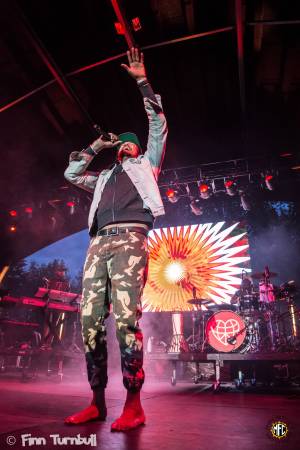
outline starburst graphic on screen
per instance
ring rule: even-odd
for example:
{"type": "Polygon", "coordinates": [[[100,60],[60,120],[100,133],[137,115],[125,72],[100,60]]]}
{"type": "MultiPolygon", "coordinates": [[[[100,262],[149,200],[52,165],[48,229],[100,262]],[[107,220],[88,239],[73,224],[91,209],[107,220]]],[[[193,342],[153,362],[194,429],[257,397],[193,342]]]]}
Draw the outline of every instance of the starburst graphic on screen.
{"type": "Polygon", "coordinates": [[[143,311],[188,311],[196,308],[187,302],[196,292],[196,297],[210,300],[208,307],[214,304],[230,303],[230,298],[240,285],[242,269],[248,272],[247,263],[250,258],[248,252],[249,245],[246,232],[240,232],[238,222],[226,228],[224,222],[219,222],[215,224],[205,224],[157,229],[150,232],[148,241],[149,247],[149,266],[148,277],[143,296],[143,311]]]}

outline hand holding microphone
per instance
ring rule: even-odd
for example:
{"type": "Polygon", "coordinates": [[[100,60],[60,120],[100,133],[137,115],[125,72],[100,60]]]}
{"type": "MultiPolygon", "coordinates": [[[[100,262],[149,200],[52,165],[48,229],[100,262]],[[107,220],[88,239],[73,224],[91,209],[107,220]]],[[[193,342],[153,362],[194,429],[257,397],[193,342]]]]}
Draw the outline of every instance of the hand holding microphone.
{"type": "Polygon", "coordinates": [[[104,149],[107,149],[114,148],[120,144],[122,142],[118,140],[118,136],[113,133],[105,133],[105,135],[101,133],[100,137],[95,140],[90,146],[94,153],[97,154],[104,149]]]}

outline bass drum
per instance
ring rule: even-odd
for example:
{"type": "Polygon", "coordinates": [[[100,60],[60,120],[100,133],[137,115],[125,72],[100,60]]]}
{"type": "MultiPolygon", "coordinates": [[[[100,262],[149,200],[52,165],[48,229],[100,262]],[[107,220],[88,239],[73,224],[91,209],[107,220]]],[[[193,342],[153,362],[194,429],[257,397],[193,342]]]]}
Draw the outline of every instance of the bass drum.
{"type": "Polygon", "coordinates": [[[207,321],[205,330],[206,342],[214,349],[219,352],[234,352],[243,347],[246,342],[246,324],[242,317],[230,310],[222,310],[213,314],[207,321]]]}

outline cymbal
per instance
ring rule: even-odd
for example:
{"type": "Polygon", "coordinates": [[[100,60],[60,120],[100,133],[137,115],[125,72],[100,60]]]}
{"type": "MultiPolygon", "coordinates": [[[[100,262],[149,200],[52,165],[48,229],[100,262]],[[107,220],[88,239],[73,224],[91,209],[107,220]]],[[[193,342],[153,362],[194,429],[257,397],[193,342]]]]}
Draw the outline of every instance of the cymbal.
{"type": "Polygon", "coordinates": [[[206,299],[201,299],[203,298],[198,299],[196,298],[192,298],[194,299],[187,300],[187,303],[195,305],[204,305],[212,302],[210,301],[212,300],[206,299]]]}
{"type": "MultiPolygon", "coordinates": [[[[258,273],[259,272],[251,274],[250,273],[251,278],[256,279],[264,279],[265,277],[265,273],[260,273],[262,272],[258,273]]],[[[273,272],[269,272],[268,277],[269,278],[274,278],[278,276],[278,273],[273,272]]]]}

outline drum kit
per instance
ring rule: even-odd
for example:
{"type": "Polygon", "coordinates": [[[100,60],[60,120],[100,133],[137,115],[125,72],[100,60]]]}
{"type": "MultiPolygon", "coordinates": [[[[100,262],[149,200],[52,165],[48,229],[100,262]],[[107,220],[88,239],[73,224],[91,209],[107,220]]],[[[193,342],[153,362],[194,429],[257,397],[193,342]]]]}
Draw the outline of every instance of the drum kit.
{"type": "Polygon", "coordinates": [[[299,335],[300,329],[299,312],[295,300],[297,290],[294,281],[289,281],[277,287],[271,283],[271,279],[278,277],[278,273],[270,272],[267,266],[263,273],[255,273],[250,276],[246,273],[242,273],[242,279],[240,287],[231,298],[230,304],[209,306],[212,300],[193,298],[187,302],[195,306],[192,316],[192,334],[188,340],[190,351],[215,352],[257,353],[297,351],[300,347],[299,335]],[[257,280],[258,285],[256,289],[253,280],[257,280]]]}

